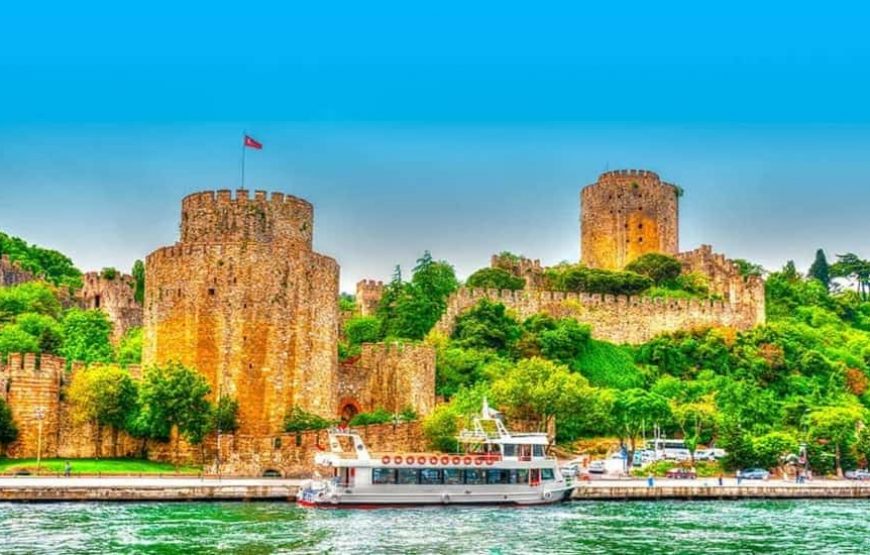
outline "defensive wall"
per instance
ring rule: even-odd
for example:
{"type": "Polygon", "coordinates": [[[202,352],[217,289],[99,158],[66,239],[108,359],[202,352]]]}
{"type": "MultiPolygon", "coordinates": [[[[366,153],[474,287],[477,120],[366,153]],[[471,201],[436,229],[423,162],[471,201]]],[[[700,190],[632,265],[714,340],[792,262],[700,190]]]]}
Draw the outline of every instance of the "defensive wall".
{"type": "Polygon", "coordinates": [[[451,335],[457,317],[483,299],[503,304],[523,319],[538,313],[545,313],[557,318],[572,318],[591,326],[593,338],[618,343],[638,344],[649,340],[657,335],[679,330],[720,326],[748,329],[760,323],[758,307],[752,302],[727,303],[722,301],[654,298],[639,296],[623,296],[545,291],[518,291],[462,288],[449,297],[446,312],[435,326],[437,330],[447,335],[451,335]]]}
{"type": "Polygon", "coordinates": [[[491,257],[491,267],[502,269],[517,277],[525,279],[525,289],[531,290],[535,290],[544,288],[544,270],[539,259],[534,260],[523,257],[515,257],[496,254],[491,257]]]}
{"type": "Polygon", "coordinates": [[[359,356],[344,362],[340,365],[338,382],[339,410],[344,418],[360,412],[369,412],[381,407],[395,414],[410,406],[422,417],[433,410],[435,402],[435,350],[431,346],[411,342],[405,343],[387,343],[363,344],[359,356]]]}
{"type": "Polygon", "coordinates": [[[113,325],[112,339],[116,344],[130,328],[142,326],[143,308],[135,299],[135,279],[130,275],[119,273],[110,279],[100,272],[88,272],[82,276],[83,287],[76,293],[80,304],[84,309],[99,309],[106,313],[113,325]]]}
{"type": "Polygon", "coordinates": [[[10,260],[8,255],[0,255],[0,286],[12,286],[31,281],[37,278],[30,273],[21,268],[19,264],[10,260]]]}

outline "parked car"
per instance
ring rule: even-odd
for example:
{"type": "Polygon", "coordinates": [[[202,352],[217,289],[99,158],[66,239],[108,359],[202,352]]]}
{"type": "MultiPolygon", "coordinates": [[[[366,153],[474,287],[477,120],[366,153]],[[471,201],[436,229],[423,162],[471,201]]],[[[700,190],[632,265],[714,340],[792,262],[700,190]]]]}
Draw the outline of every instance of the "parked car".
{"type": "Polygon", "coordinates": [[[578,464],[568,464],[560,468],[562,474],[566,477],[575,477],[579,474],[580,468],[578,464]]]}
{"type": "Polygon", "coordinates": [[[695,458],[696,460],[711,461],[715,461],[723,458],[726,454],[725,450],[717,448],[709,448],[707,449],[701,449],[696,451],[695,458]]]}
{"type": "Polygon", "coordinates": [[[768,471],[761,468],[751,468],[740,471],[740,476],[742,479],[749,480],[768,480],[770,475],[768,471]]]}
{"type": "Polygon", "coordinates": [[[666,477],[670,479],[696,479],[697,475],[695,471],[690,469],[680,468],[672,468],[666,472],[666,477]]]}
{"type": "Polygon", "coordinates": [[[845,474],[845,478],[851,480],[856,480],[863,481],[870,480],[870,471],[863,469],[856,470],[848,471],[845,474]]]}
{"type": "Polygon", "coordinates": [[[599,460],[591,461],[588,471],[591,474],[604,474],[606,471],[605,461],[599,460]]]}

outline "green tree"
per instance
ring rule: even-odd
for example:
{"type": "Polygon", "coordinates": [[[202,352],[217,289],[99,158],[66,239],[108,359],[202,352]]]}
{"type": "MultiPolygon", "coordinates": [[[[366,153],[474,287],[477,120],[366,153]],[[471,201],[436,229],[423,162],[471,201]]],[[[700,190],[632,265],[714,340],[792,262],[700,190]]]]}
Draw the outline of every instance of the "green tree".
{"type": "Polygon", "coordinates": [[[132,276],[134,279],[134,299],[140,304],[144,304],[145,284],[145,267],[142,260],[136,260],[133,265],[131,272],[132,276]]]}
{"type": "Polygon", "coordinates": [[[344,333],[349,343],[353,345],[360,345],[364,343],[378,342],[381,338],[381,322],[377,317],[369,316],[360,316],[349,319],[345,322],[344,329],[344,333]]]}
{"type": "Polygon", "coordinates": [[[175,362],[166,365],[149,367],[146,371],[141,387],[141,397],[149,435],[153,437],[168,437],[174,427],[178,431],[175,444],[175,460],[178,465],[180,450],[179,440],[182,435],[193,444],[200,444],[207,433],[212,417],[212,407],[208,400],[210,388],[205,379],[193,370],[175,362]]]}
{"type": "Polygon", "coordinates": [[[76,422],[91,424],[97,459],[102,456],[102,437],[104,427],[110,427],[112,435],[112,457],[117,456],[118,433],[124,428],[137,399],[137,387],[128,373],[117,366],[97,365],[76,372],[67,394],[73,410],[73,417],[76,422]]]}
{"type": "Polygon", "coordinates": [[[613,422],[616,433],[624,445],[627,440],[628,444],[627,461],[633,461],[637,440],[643,433],[646,428],[651,429],[656,424],[664,423],[671,418],[671,411],[667,400],[659,395],[637,388],[620,391],[616,393],[613,406],[613,422]]]}
{"type": "Polygon", "coordinates": [[[223,433],[232,433],[239,429],[238,417],[239,405],[237,400],[224,394],[220,398],[214,411],[214,419],[213,428],[223,433]]]}
{"type": "Polygon", "coordinates": [[[124,365],[137,364],[141,363],[142,353],[142,327],[133,327],[128,330],[121,339],[117,348],[117,359],[118,363],[124,365]]]}
{"type": "Polygon", "coordinates": [[[763,275],[764,271],[763,267],[761,265],[750,262],[744,259],[735,259],[731,261],[737,265],[739,272],[743,278],[755,277],[759,277],[763,275]]]}
{"type": "Polygon", "coordinates": [[[852,253],[848,253],[843,255],[837,255],[838,261],[831,266],[830,271],[831,277],[840,277],[854,280],[857,291],[862,300],[866,300],[870,299],[870,261],[862,259],[852,253]]]}
{"type": "Polygon", "coordinates": [[[31,335],[22,329],[18,325],[10,324],[0,328],[0,357],[4,358],[10,353],[36,353],[40,352],[40,348],[39,339],[31,335]]]}
{"type": "Polygon", "coordinates": [[[815,279],[822,283],[825,287],[826,291],[830,289],[830,284],[831,280],[830,269],[825,253],[823,249],[818,249],[816,252],[815,259],[808,272],[808,277],[815,279]]]}
{"type": "Polygon", "coordinates": [[[650,278],[657,285],[661,285],[672,283],[680,275],[682,268],[681,263],[674,257],[658,253],[647,253],[634,260],[625,266],[625,270],[650,278]]]}
{"type": "Polygon", "coordinates": [[[6,447],[17,439],[18,435],[18,430],[15,424],[11,410],[4,400],[0,397],[0,456],[5,456],[6,447]]]}
{"type": "Polygon", "coordinates": [[[782,465],[784,456],[791,454],[795,454],[798,452],[799,444],[793,434],[783,431],[771,431],[752,440],[754,456],[753,466],[759,466],[766,469],[774,468],[782,465]]]}
{"type": "Polygon", "coordinates": [[[570,372],[567,367],[542,358],[532,358],[522,360],[494,381],[491,388],[494,399],[499,407],[505,407],[507,415],[524,420],[537,423],[540,430],[547,430],[557,415],[570,409],[576,409],[585,400],[592,396],[592,388],[588,386],[588,381],[579,374],[570,372]]]}
{"type": "Polygon", "coordinates": [[[502,268],[482,268],[470,275],[466,282],[466,286],[477,288],[488,288],[504,290],[522,290],[525,286],[525,279],[514,275],[502,268]]]}
{"type": "Polygon", "coordinates": [[[828,407],[819,407],[808,414],[809,436],[817,442],[825,442],[833,448],[835,467],[838,477],[842,477],[842,461],[844,452],[853,446],[856,440],[856,435],[859,425],[863,425],[864,411],[860,406],[832,406],[828,407]]]}
{"type": "Polygon", "coordinates": [[[71,260],[60,252],[32,245],[19,238],[0,232],[0,254],[7,254],[12,261],[16,262],[25,270],[57,286],[64,286],[73,289],[81,287],[81,272],[73,265],[71,260]]]}
{"type": "Polygon", "coordinates": [[[458,284],[453,267],[446,262],[433,260],[430,253],[426,251],[418,261],[414,269],[411,281],[407,283],[401,282],[401,272],[398,266],[393,280],[385,289],[378,312],[383,324],[383,335],[389,337],[413,339],[422,339],[432,328],[445,310],[449,294],[456,290],[458,284]]]}
{"type": "Polygon", "coordinates": [[[26,313],[34,313],[46,315],[56,318],[60,316],[61,307],[53,288],[44,282],[29,282],[10,287],[0,287],[0,324],[13,321],[18,315],[26,313]]]}
{"type": "Polygon", "coordinates": [[[459,316],[456,320],[452,337],[455,345],[465,348],[478,349],[489,349],[501,353],[507,353],[520,336],[521,330],[518,322],[508,314],[504,304],[482,299],[474,307],[459,316]]]}
{"type": "Polygon", "coordinates": [[[110,339],[112,325],[105,313],[97,309],[91,310],[72,309],[67,313],[62,322],[63,336],[63,344],[62,353],[68,362],[79,361],[89,364],[96,362],[110,362],[113,357],[113,349],[110,339]]]}
{"type": "Polygon", "coordinates": [[[286,415],[284,423],[284,431],[290,433],[297,433],[305,431],[326,429],[334,425],[335,421],[308,412],[302,409],[298,406],[294,406],[286,415]]]}
{"type": "Polygon", "coordinates": [[[540,334],[538,339],[540,346],[541,354],[546,358],[568,364],[578,359],[583,353],[591,337],[591,327],[585,324],[581,324],[571,318],[557,321],[555,328],[550,330],[543,330],[540,334]]]}
{"type": "Polygon", "coordinates": [[[39,344],[39,352],[46,353],[57,354],[61,352],[63,337],[63,331],[62,327],[53,317],[36,313],[24,313],[18,315],[16,319],[16,324],[19,328],[37,339],[39,344]]]}
{"type": "Polygon", "coordinates": [[[704,434],[711,434],[717,419],[717,409],[711,396],[700,401],[672,404],[672,413],[682,432],[686,446],[690,453],[691,462],[694,466],[695,451],[704,434]]]}

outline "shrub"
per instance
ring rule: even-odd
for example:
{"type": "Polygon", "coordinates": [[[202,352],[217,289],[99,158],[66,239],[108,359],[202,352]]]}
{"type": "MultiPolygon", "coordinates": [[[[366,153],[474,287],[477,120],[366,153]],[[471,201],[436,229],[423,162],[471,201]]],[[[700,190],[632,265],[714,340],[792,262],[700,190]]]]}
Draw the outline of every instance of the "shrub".
{"type": "Polygon", "coordinates": [[[467,287],[488,288],[514,290],[519,290],[525,288],[525,279],[515,276],[509,272],[501,268],[483,268],[473,273],[468,279],[466,283],[467,287]]]}
{"type": "Polygon", "coordinates": [[[650,278],[656,285],[660,285],[672,282],[680,275],[682,269],[682,265],[676,258],[666,255],[658,253],[649,253],[641,256],[631,262],[625,266],[625,270],[650,278]]]}
{"type": "Polygon", "coordinates": [[[350,345],[358,345],[365,343],[378,342],[381,338],[380,332],[382,325],[380,319],[372,316],[362,316],[348,319],[344,327],[344,332],[350,345]]]}
{"type": "Polygon", "coordinates": [[[580,265],[566,265],[549,270],[547,276],[550,286],[557,290],[603,294],[626,295],[635,295],[647,290],[653,285],[653,280],[648,277],[629,271],[614,271],[590,268],[580,265]]]}
{"type": "Polygon", "coordinates": [[[295,405],[285,418],[284,427],[284,432],[297,432],[326,429],[336,424],[336,420],[330,420],[303,410],[295,405]]]}
{"type": "Polygon", "coordinates": [[[393,414],[380,406],[373,411],[369,412],[361,412],[354,416],[349,423],[350,426],[362,426],[388,423],[393,421],[393,414]]]}

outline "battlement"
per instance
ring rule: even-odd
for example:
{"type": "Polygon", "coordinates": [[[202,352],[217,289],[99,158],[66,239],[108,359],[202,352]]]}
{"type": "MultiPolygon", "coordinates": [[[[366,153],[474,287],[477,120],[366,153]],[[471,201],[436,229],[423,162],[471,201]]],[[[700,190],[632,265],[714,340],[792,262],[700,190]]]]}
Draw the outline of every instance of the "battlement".
{"type": "Polygon", "coordinates": [[[756,294],[749,294],[735,302],[705,299],[684,299],[547,291],[509,290],[460,288],[447,299],[447,310],[434,328],[445,335],[451,335],[457,317],[483,299],[503,304],[522,320],[542,312],[558,318],[573,318],[592,327],[593,337],[619,343],[642,343],[661,333],[698,327],[727,326],[745,330],[763,322],[763,295],[760,301],[756,294]]]}
{"type": "Polygon", "coordinates": [[[602,173],[599,177],[599,182],[613,180],[623,180],[627,178],[634,178],[660,180],[659,175],[653,171],[641,169],[619,169],[602,173]]]}
{"type": "Polygon", "coordinates": [[[39,375],[55,374],[59,377],[66,367],[66,362],[64,358],[46,354],[41,355],[33,353],[9,353],[5,360],[0,359],[0,372],[11,378],[29,377],[39,375]]]}
{"type": "Polygon", "coordinates": [[[364,288],[370,288],[383,287],[384,283],[379,280],[364,279],[357,282],[356,286],[358,290],[364,288]]]}
{"type": "Polygon", "coordinates": [[[195,243],[264,242],[295,242],[304,244],[310,250],[313,230],[313,206],[303,199],[279,192],[268,193],[261,190],[254,191],[252,197],[248,190],[239,189],[234,192],[227,189],[204,191],[188,195],[182,200],[181,243],[195,243]]]}
{"type": "Polygon", "coordinates": [[[382,281],[368,280],[360,280],[356,285],[356,302],[361,315],[366,316],[374,315],[379,305],[383,294],[384,284],[382,281]]]}

